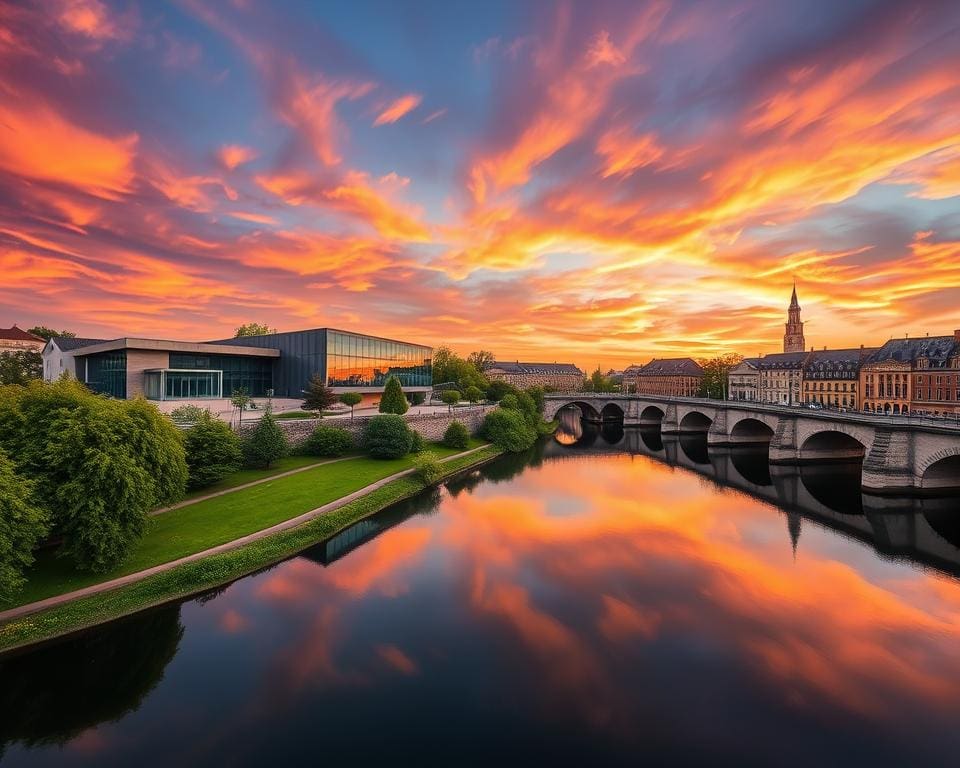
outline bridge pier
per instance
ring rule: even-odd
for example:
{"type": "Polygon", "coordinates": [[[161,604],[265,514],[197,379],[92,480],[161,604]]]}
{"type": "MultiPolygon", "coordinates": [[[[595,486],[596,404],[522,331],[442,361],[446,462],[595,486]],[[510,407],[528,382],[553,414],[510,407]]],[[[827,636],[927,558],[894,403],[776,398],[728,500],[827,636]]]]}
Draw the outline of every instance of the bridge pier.
{"type": "Polygon", "coordinates": [[[894,494],[913,491],[919,484],[914,472],[915,460],[914,433],[886,428],[876,428],[873,442],[863,462],[862,475],[862,488],[872,493],[889,493],[894,494]]]}
{"type": "Polygon", "coordinates": [[[774,436],[771,441],[769,452],[769,460],[771,464],[793,464],[798,463],[800,456],[799,448],[797,444],[797,424],[795,418],[780,416],[778,420],[774,436]]]}
{"type": "Polygon", "coordinates": [[[727,425],[727,410],[718,410],[707,433],[707,440],[708,446],[727,446],[732,444],[727,425]]]}
{"type": "Polygon", "coordinates": [[[680,429],[677,408],[676,404],[668,404],[660,424],[661,434],[680,434],[680,429]]]}

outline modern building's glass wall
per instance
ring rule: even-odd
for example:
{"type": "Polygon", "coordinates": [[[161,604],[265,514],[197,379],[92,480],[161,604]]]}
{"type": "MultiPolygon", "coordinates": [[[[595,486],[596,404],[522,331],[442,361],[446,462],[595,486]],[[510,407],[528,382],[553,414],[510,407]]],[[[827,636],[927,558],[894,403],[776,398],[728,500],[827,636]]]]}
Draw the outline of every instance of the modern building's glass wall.
{"type": "Polygon", "coordinates": [[[160,400],[197,399],[215,399],[223,397],[221,382],[221,371],[202,371],[157,369],[145,371],[144,388],[147,399],[160,400]]]}
{"type": "Polygon", "coordinates": [[[87,356],[84,363],[85,369],[84,375],[86,385],[95,392],[106,394],[121,399],[126,399],[126,379],[127,357],[124,349],[87,356]]]}
{"type": "Polygon", "coordinates": [[[269,358],[226,355],[205,355],[190,353],[170,353],[170,369],[179,369],[204,370],[212,372],[222,372],[222,397],[230,397],[237,389],[245,388],[252,397],[267,397],[267,391],[273,388],[273,360],[269,358]]]}
{"type": "Polygon", "coordinates": [[[327,382],[330,387],[383,387],[389,376],[396,375],[404,387],[428,387],[432,384],[430,348],[422,346],[329,330],[327,340],[327,382]]]}

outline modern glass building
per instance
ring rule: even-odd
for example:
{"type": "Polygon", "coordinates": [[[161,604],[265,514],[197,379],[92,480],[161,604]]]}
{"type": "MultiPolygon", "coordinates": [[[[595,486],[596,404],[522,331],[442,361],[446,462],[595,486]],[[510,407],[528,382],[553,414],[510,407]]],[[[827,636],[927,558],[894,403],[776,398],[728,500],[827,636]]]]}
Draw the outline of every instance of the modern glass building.
{"type": "Polygon", "coordinates": [[[59,355],[67,364],[45,366],[45,371],[71,370],[93,390],[122,399],[142,394],[152,400],[191,400],[228,398],[241,387],[254,397],[300,398],[314,374],[318,374],[336,391],[376,395],[382,391],[389,376],[396,374],[405,390],[427,392],[432,386],[430,347],[332,329],[315,329],[209,342],[191,342],[128,338],[105,341],[95,340],[77,349],[48,344],[43,355],[59,355]]]}

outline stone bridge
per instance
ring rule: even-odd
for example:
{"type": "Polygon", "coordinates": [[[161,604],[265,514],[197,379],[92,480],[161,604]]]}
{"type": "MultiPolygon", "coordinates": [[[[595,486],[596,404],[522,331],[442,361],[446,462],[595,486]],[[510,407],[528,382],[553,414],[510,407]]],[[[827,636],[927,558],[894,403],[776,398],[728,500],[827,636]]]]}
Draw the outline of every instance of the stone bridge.
{"type": "Polygon", "coordinates": [[[708,446],[728,446],[746,444],[768,444],[770,464],[796,464],[833,461],[862,462],[862,489],[872,493],[909,494],[942,493],[946,490],[960,490],[960,423],[926,418],[820,411],[750,402],[596,393],[547,394],[544,417],[552,420],[562,408],[576,407],[588,422],[615,422],[658,430],[663,434],[706,434],[708,446]]]}

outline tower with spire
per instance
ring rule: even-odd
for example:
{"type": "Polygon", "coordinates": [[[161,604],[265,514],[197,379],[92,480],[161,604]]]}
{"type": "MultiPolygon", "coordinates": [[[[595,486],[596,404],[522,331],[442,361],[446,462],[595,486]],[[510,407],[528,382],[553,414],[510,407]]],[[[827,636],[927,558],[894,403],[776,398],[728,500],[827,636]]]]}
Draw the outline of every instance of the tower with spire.
{"type": "Polygon", "coordinates": [[[806,348],[803,328],[804,324],[800,318],[801,308],[798,301],[796,288],[796,284],[794,281],[793,291],[789,308],[788,309],[788,320],[785,326],[783,349],[784,353],[797,352],[803,352],[806,348]]]}

